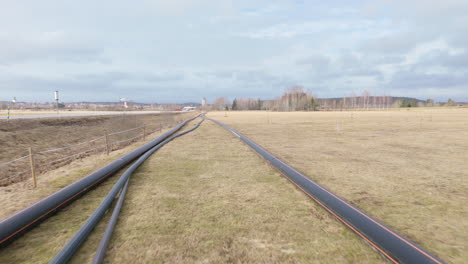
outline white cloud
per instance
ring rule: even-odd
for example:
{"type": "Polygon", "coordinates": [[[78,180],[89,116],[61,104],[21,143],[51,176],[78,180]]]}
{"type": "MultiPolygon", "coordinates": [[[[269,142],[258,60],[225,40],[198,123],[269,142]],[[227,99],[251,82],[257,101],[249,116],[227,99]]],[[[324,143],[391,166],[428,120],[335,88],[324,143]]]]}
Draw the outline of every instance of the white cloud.
{"type": "Polygon", "coordinates": [[[468,2],[451,0],[442,2],[412,1],[373,1],[370,5],[360,2],[340,3],[316,1],[264,0],[185,0],[93,1],[24,0],[3,2],[0,17],[0,100],[14,96],[47,101],[51,90],[59,88],[69,95],[70,100],[92,100],[78,90],[93,91],[101,100],[112,99],[113,89],[122,96],[144,101],[148,98],[169,101],[197,100],[202,96],[251,96],[267,98],[278,96],[287,85],[302,84],[323,96],[340,96],[367,89],[379,93],[402,93],[409,96],[423,95],[425,86],[430,96],[444,98],[448,92],[460,97],[468,93],[466,78],[461,77],[468,72],[466,62],[468,39],[468,2]]]}
{"type": "Polygon", "coordinates": [[[2,43],[2,47],[0,50],[0,64],[9,64],[22,63],[34,60],[54,60],[67,62],[75,62],[80,63],[95,62],[108,63],[110,60],[104,57],[102,48],[89,45],[84,39],[71,36],[59,31],[51,31],[49,32],[38,32],[30,34],[0,34],[0,43],[2,43]]]}
{"type": "Polygon", "coordinates": [[[287,38],[291,38],[310,35],[325,32],[348,32],[352,31],[365,30],[372,26],[373,22],[369,20],[362,20],[358,21],[353,21],[353,23],[347,23],[343,21],[307,21],[299,23],[283,23],[258,30],[235,34],[239,36],[255,39],[264,39],[287,38]]]}

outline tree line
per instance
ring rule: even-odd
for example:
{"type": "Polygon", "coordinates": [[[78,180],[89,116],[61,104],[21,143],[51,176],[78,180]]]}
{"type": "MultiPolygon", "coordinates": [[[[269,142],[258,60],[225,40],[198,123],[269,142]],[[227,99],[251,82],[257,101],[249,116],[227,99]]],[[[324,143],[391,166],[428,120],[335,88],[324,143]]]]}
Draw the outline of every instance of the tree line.
{"type": "Polygon", "coordinates": [[[436,102],[431,99],[423,101],[412,98],[394,97],[386,95],[372,95],[366,90],[359,95],[353,93],[349,96],[341,98],[318,98],[308,91],[303,86],[297,85],[286,89],[281,97],[270,100],[262,100],[259,98],[246,98],[236,97],[232,102],[225,97],[216,98],[211,105],[211,110],[231,110],[235,111],[252,110],[285,111],[283,112],[294,111],[322,111],[339,110],[343,111],[348,110],[387,110],[391,108],[424,107],[447,106],[456,106],[457,104],[454,100],[450,99],[445,103],[436,102]]]}

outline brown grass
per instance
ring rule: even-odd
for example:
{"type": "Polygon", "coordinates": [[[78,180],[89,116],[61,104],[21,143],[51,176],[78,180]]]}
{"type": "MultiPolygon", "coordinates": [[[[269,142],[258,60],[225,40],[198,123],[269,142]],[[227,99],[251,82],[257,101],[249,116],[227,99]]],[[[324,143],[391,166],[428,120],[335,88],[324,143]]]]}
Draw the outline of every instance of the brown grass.
{"type": "MultiPolygon", "coordinates": [[[[171,143],[150,158],[132,179],[129,191],[106,261],[108,263],[330,263],[384,263],[383,259],[322,210],[312,203],[247,147],[229,133],[211,122],[205,122],[198,130],[171,143]]],[[[78,259],[83,262],[89,259],[78,259]]]]}
{"type": "MultiPolygon", "coordinates": [[[[99,140],[58,151],[35,155],[37,173],[44,172],[68,164],[72,159],[62,159],[68,156],[89,151],[98,148],[97,150],[72,158],[80,158],[98,152],[105,152],[105,134],[137,127],[141,127],[145,123],[147,133],[159,129],[160,125],[167,127],[188,116],[187,114],[177,115],[171,114],[127,115],[116,116],[78,117],[63,118],[21,119],[0,122],[0,144],[2,148],[0,155],[0,164],[28,154],[28,147],[32,148],[34,153],[67,146],[89,141],[101,137],[99,140]]],[[[0,186],[11,182],[1,180],[8,177],[14,177],[13,181],[23,180],[30,177],[30,168],[29,158],[4,166],[0,165],[0,186]]],[[[109,136],[109,142],[116,142],[132,138],[142,134],[143,128],[115,135],[109,136]]],[[[126,141],[119,144],[110,144],[113,150],[121,148],[133,142],[126,141]]]]}
{"type": "MultiPolygon", "coordinates": [[[[47,263],[74,234],[99,204],[121,174],[121,172],[102,183],[93,190],[77,200],[67,207],[15,241],[7,247],[0,250],[0,263],[47,263]]],[[[0,219],[5,218],[17,211],[26,207],[109,163],[119,157],[144,144],[146,141],[140,140],[130,146],[111,152],[109,156],[102,154],[93,155],[73,162],[55,170],[45,173],[38,178],[38,185],[36,189],[31,188],[30,182],[16,183],[0,188],[0,200],[2,204],[0,211],[0,219]]],[[[97,228],[97,232],[104,231],[107,216],[97,228]]],[[[155,138],[161,133],[157,132],[150,137],[155,138]]],[[[163,129],[162,134],[169,129],[163,129]]]]}
{"type": "MultiPolygon", "coordinates": [[[[149,159],[132,177],[128,195],[124,204],[105,263],[386,263],[383,259],[349,231],[309,200],[236,138],[211,122],[205,122],[199,129],[168,144],[149,159]]],[[[45,263],[51,259],[91,213],[114,180],[111,180],[73,204],[0,252],[0,263],[45,263]]],[[[105,218],[74,258],[72,263],[89,263],[105,226],[105,218]]]]}
{"type": "MultiPolygon", "coordinates": [[[[205,122],[199,129],[168,144],[148,160],[131,179],[130,188],[106,259],[107,263],[307,263],[385,263],[383,259],[352,233],[308,199],[236,138],[211,122],[205,122]]],[[[466,138],[468,109],[457,110],[373,112],[283,113],[249,112],[230,113],[224,118],[224,112],[208,114],[232,126],[312,178],[450,263],[464,263],[468,258],[467,189],[468,191],[466,155],[468,147],[466,138]]],[[[0,263],[44,263],[50,260],[92,212],[116,178],[112,178],[0,252],[0,263]]],[[[85,158],[45,175],[38,189],[32,190],[17,184],[19,192],[0,187],[0,198],[5,209],[0,210],[4,217],[97,168],[130,149],[112,152],[110,157],[85,158]]],[[[75,257],[73,263],[90,262],[105,225],[103,221],[75,257]]]]}
{"type": "Polygon", "coordinates": [[[468,194],[468,155],[468,109],[420,109],[388,112],[317,112],[304,113],[246,112],[230,112],[226,118],[223,112],[208,115],[231,126],[255,141],[302,172],[330,189],[443,259],[450,263],[464,263],[468,258],[468,194]]]}

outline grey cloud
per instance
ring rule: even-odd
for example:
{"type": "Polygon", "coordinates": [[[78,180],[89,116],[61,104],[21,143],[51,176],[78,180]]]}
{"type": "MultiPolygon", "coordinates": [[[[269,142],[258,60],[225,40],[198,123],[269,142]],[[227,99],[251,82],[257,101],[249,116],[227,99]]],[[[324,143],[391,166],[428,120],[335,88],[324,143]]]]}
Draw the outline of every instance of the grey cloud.
{"type": "Polygon", "coordinates": [[[378,19],[391,19],[396,26],[391,28],[391,34],[381,37],[371,39],[366,42],[363,48],[369,47],[371,51],[379,52],[383,51],[392,53],[394,50],[407,51],[421,43],[438,39],[447,40],[450,44],[465,48],[468,43],[468,35],[463,33],[468,31],[468,2],[464,0],[430,1],[420,0],[404,1],[406,0],[395,0],[393,1],[372,1],[366,6],[372,6],[375,12],[371,17],[378,19]]]}
{"type": "Polygon", "coordinates": [[[417,64],[422,67],[439,66],[449,68],[455,70],[468,70],[468,52],[465,52],[457,54],[450,54],[446,51],[440,50],[434,50],[424,56],[421,61],[417,64]]]}
{"type": "Polygon", "coordinates": [[[49,79],[31,76],[23,76],[6,80],[0,80],[0,85],[3,86],[8,87],[13,90],[4,92],[2,96],[16,96],[21,101],[43,101],[53,100],[53,91],[60,90],[62,100],[67,101],[71,101],[75,100],[79,101],[92,100],[102,100],[109,96],[111,98],[114,91],[112,84],[103,82],[82,81],[78,81],[72,78],[49,79]],[[30,91],[26,94],[17,93],[14,91],[21,91],[24,90],[30,91]]]}
{"type": "Polygon", "coordinates": [[[2,46],[0,50],[0,64],[7,64],[21,63],[31,61],[50,61],[48,60],[78,63],[87,63],[91,62],[110,63],[110,59],[106,58],[103,54],[103,49],[89,45],[59,32],[44,32],[37,34],[32,34],[27,36],[23,35],[18,35],[6,34],[0,35],[0,42],[2,46]]]}
{"type": "Polygon", "coordinates": [[[177,73],[170,72],[168,73],[164,73],[144,74],[141,78],[149,82],[160,82],[179,81],[185,79],[185,75],[183,73],[175,72],[177,73]]]}
{"type": "Polygon", "coordinates": [[[386,87],[391,88],[405,88],[409,89],[424,88],[434,88],[447,89],[451,87],[458,86],[468,86],[468,75],[439,74],[421,73],[410,71],[402,71],[397,73],[392,77],[391,81],[386,84],[386,87]]]}
{"type": "Polygon", "coordinates": [[[315,54],[302,59],[297,60],[296,63],[298,65],[313,65],[317,67],[326,67],[328,66],[330,62],[330,58],[324,55],[320,54],[315,54]]]}
{"type": "Polygon", "coordinates": [[[452,0],[438,1],[414,0],[410,1],[402,0],[396,0],[392,1],[387,1],[371,2],[376,7],[377,15],[391,15],[396,18],[410,18],[420,20],[427,24],[433,21],[447,21],[460,16],[466,16],[466,12],[468,9],[468,2],[464,0],[452,0]]]}
{"type": "Polygon", "coordinates": [[[234,77],[235,71],[231,70],[218,70],[220,71],[206,72],[198,72],[197,75],[203,78],[204,77],[207,75],[217,78],[226,79],[230,79],[234,77]]]}
{"type": "Polygon", "coordinates": [[[377,77],[381,75],[381,72],[375,69],[375,65],[367,58],[364,59],[352,54],[346,52],[341,54],[337,59],[333,61],[329,59],[324,61],[324,63],[320,63],[317,65],[319,74],[321,73],[319,77],[333,78],[340,77],[351,77],[364,76],[377,77]]]}
{"type": "Polygon", "coordinates": [[[65,76],[61,78],[46,78],[33,76],[21,75],[9,79],[4,76],[0,76],[0,86],[9,87],[15,90],[29,89],[31,92],[26,96],[18,96],[13,93],[8,96],[17,96],[19,100],[25,100],[34,101],[34,98],[48,98],[56,88],[60,90],[64,101],[73,101],[73,99],[80,101],[96,101],[117,100],[121,97],[125,97],[131,100],[144,102],[155,101],[162,102],[179,101],[192,101],[204,96],[210,98],[211,95],[234,97],[247,96],[256,96],[264,98],[270,98],[273,86],[276,90],[273,94],[280,94],[284,88],[293,84],[293,80],[287,80],[281,77],[275,77],[262,71],[242,70],[221,70],[212,72],[199,72],[197,77],[207,81],[203,83],[192,83],[193,79],[187,79],[188,73],[175,73],[171,72],[163,73],[143,73],[109,72],[93,74],[84,74],[65,76]],[[228,72],[232,73],[229,82],[224,78],[228,72]]]}
{"type": "Polygon", "coordinates": [[[74,76],[74,80],[81,82],[85,82],[104,83],[113,83],[120,80],[134,78],[134,76],[128,73],[122,72],[103,72],[105,73],[93,74],[82,74],[74,76]]]}
{"type": "Polygon", "coordinates": [[[359,14],[366,4],[350,3],[291,1],[225,1],[203,0],[196,3],[190,0],[162,1],[144,0],[130,3],[122,0],[112,1],[30,1],[5,2],[0,13],[0,96],[28,97],[32,100],[49,100],[51,90],[60,89],[72,100],[112,100],[123,96],[136,100],[181,101],[190,98],[225,96],[258,96],[269,98],[280,95],[284,88],[298,83],[317,91],[319,95],[339,96],[363,89],[397,91],[393,87],[404,87],[408,91],[413,91],[419,87],[439,87],[431,93],[442,95],[454,87],[466,85],[468,36],[468,1],[447,0],[443,2],[411,1],[374,1],[375,16],[359,14]],[[429,50],[435,42],[441,46],[441,50],[429,50]]]}
{"type": "Polygon", "coordinates": [[[348,76],[367,76],[379,78],[381,77],[381,73],[380,71],[369,68],[363,68],[359,69],[352,69],[346,72],[348,76]]]}
{"type": "MultiPolygon", "coordinates": [[[[75,77],[55,79],[47,79],[35,77],[22,76],[21,78],[9,80],[0,80],[0,85],[12,88],[10,97],[16,96],[18,100],[31,101],[37,101],[37,97],[45,101],[53,99],[53,91],[60,90],[62,100],[67,102],[72,101],[118,101],[122,96],[134,101],[146,102],[153,101],[157,98],[160,101],[168,100],[170,94],[174,95],[174,91],[180,86],[174,84],[164,85],[153,84],[149,86],[144,84],[134,83],[121,83],[122,80],[129,80],[117,75],[108,75],[106,76],[93,76],[88,78],[84,77],[78,78],[75,77]],[[26,95],[18,95],[13,92],[28,89],[30,92],[26,95]],[[168,97],[162,97],[161,94],[167,94],[168,97]]],[[[5,92],[2,97],[6,95],[5,92]]],[[[175,93],[181,96],[181,94],[175,93]]]]}
{"type": "Polygon", "coordinates": [[[427,36],[408,32],[404,33],[397,33],[381,37],[368,39],[361,44],[360,50],[365,53],[369,52],[373,53],[392,54],[397,54],[406,53],[410,51],[418,45],[425,42],[430,40],[427,36]]]}
{"type": "Polygon", "coordinates": [[[333,20],[322,20],[320,21],[305,21],[301,23],[283,23],[257,30],[244,32],[236,34],[234,35],[255,39],[266,39],[289,38],[293,38],[301,36],[305,36],[325,32],[350,32],[369,28],[374,23],[369,20],[356,20],[351,23],[347,23],[343,21],[333,20]]]}
{"type": "Polygon", "coordinates": [[[223,82],[229,81],[230,82],[242,83],[244,86],[249,83],[268,82],[276,78],[273,75],[261,70],[237,69],[233,69],[229,70],[224,70],[201,72],[196,72],[197,77],[204,79],[208,79],[223,82]]]}
{"type": "Polygon", "coordinates": [[[91,83],[95,85],[97,84],[106,85],[104,84],[119,85],[129,85],[133,84],[143,86],[148,85],[146,86],[156,85],[160,83],[174,82],[181,81],[185,79],[185,75],[183,73],[175,72],[144,73],[115,72],[102,72],[104,73],[92,74],[85,74],[73,76],[72,80],[78,83],[84,84],[91,83]]]}
{"type": "Polygon", "coordinates": [[[466,48],[468,45],[468,34],[465,33],[468,32],[468,17],[465,16],[457,21],[458,22],[451,25],[452,30],[448,34],[447,39],[450,44],[456,47],[462,48],[466,48]]]}
{"type": "Polygon", "coordinates": [[[378,56],[369,58],[370,59],[368,60],[377,65],[388,64],[397,64],[401,63],[405,60],[405,56],[401,55],[380,55],[382,56],[378,56]]]}
{"type": "Polygon", "coordinates": [[[262,71],[256,70],[249,70],[247,71],[239,71],[235,73],[235,76],[236,80],[243,82],[268,82],[275,79],[272,75],[262,71]]]}
{"type": "Polygon", "coordinates": [[[342,53],[338,59],[339,62],[342,68],[352,68],[361,63],[362,63],[362,60],[358,60],[360,59],[355,55],[351,53],[347,52],[346,53],[342,53]]]}

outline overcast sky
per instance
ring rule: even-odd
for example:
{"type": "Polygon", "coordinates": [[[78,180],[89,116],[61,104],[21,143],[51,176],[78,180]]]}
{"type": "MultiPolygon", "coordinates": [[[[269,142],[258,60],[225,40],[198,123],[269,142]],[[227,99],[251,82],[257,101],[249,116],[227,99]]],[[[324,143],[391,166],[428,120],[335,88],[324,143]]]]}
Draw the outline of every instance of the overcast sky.
{"type": "Polygon", "coordinates": [[[199,102],[203,96],[211,100],[218,96],[268,98],[280,96],[285,88],[297,84],[302,85],[320,97],[344,96],[368,90],[372,94],[417,97],[421,99],[433,98],[439,100],[455,99],[468,102],[468,0],[347,1],[275,0],[140,0],[131,1],[115,0],[1,0],[0,11],[0,100],[10,100],[15,96],[20,101],[52,101],[54,90],[60,90],[62,101],[117,101],[121,97],[141,102],[199,102]]]}

